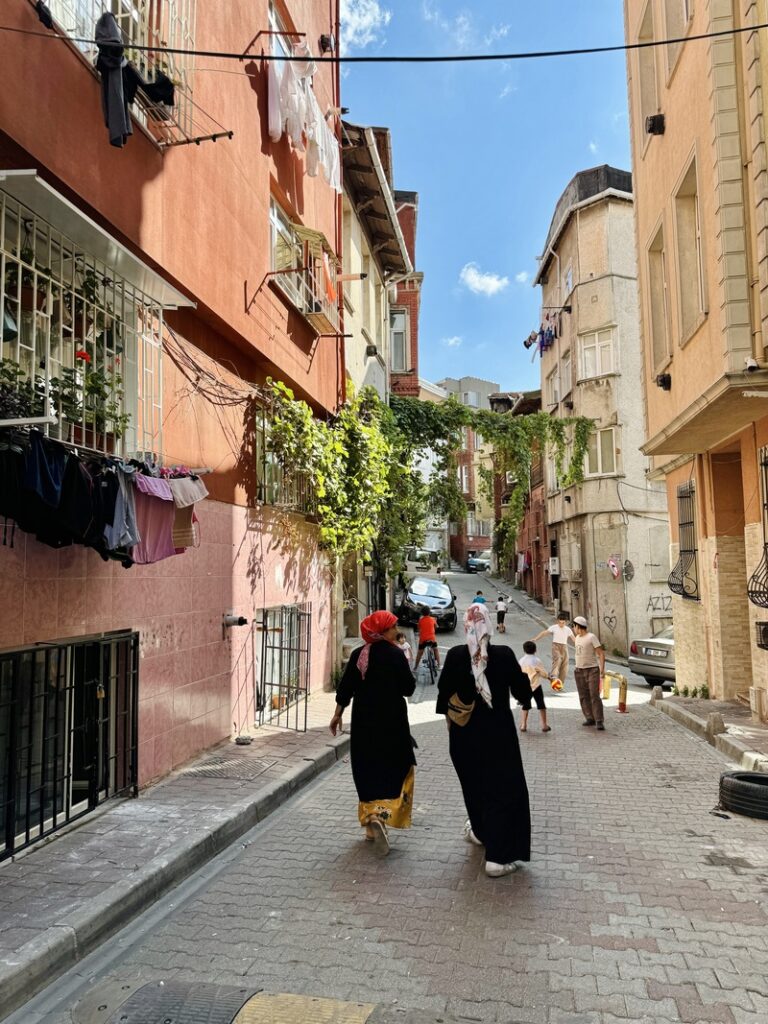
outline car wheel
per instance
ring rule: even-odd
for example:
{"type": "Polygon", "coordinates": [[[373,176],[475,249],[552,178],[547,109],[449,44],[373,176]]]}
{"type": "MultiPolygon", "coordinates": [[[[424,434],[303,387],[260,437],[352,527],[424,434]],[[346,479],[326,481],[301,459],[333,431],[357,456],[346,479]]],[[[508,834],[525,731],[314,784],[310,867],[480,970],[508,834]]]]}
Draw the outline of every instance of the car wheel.
{"type": "Polygon", "coordinates": [[[653,687],[657,685],[663,685],[663,681],[656,678],[648,676],[644,676],[645,681],[649,687],[653,687]]]}
{"type": "Polygon", "coordinates": [[[768,820],[768,774],[760,772],[735,771],[722,774],[720,780],[720,805],[723,809],[747,816],[764,820],[768,820]]]}

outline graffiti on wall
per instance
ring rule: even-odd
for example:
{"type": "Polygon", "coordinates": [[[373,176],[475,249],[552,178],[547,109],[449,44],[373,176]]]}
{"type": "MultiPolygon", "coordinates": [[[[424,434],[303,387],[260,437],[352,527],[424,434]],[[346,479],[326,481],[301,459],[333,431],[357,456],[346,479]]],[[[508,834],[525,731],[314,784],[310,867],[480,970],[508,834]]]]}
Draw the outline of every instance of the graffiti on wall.
{"type": "Polygon", "coordinates": [[[667,613],[672,611],[672,594],[664,594],[662,595],[652,595],[649,599],[646,609],[647,613],[667,613]]]}

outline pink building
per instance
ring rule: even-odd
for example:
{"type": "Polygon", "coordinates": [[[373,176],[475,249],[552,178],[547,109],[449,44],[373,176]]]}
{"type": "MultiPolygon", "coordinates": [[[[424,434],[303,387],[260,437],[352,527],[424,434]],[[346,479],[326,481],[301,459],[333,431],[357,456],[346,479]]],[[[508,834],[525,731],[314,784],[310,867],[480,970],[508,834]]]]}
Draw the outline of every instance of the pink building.
{"type": "MultiPolygon", "coordinates": [[[[110,795],[147,785],[214,744],[271,720],[302,727],[306,693],[329,682],[334,648],[332,586],[311,518],[312,500],[301,480],[283,477],[266,450],[269,416],[259,390],[269,376],[283,380],[323,416],[343,400],[344,364],[335,274],[340,250],[340,183],[332,162],[338,133],[339,81],[336,66],[322,63],[300,82],[310,104],[298,131],[270,104],[287,73],[306,74],[308,65],[269,64],[261,55],[316,54],[339,39],[339,5],[297,0],[230,0],[226,19],[216,5],[184,0],[123,1],[117,27],[142,79],[129,119],[133,135],[113,146],[101,112],[101,77],[94,67],[95,47],[73,42],[66,34],[93,38],[103,5],[97,0],[78,2],[75,26],[70,0],[48,0],[55,21],[49,37],[0,33],[0,301],[3,335],[0,419],[12,419],[2,379],[39,377],[59,422],[41,426],[78,465],[112,466],[111,454],[161,466],[199,468],[209,495],[196,503],[200,545],[151,564],[123,565],[78,542],[54,548],[9,523],[0,552],[0,811],[7,825],[0,857],[53,830],[110,795]],[[183,54],[137,57],[131,44],[237,51],[249,42],[250,58],[216,74],[223,62],[191,62],[183,54]],[[313,133],[322,133],[324,161],[314,167],[313,133]],[[171,79],[171,104],[157,97],[171,79]],[[223,625],[228,612],[247,624],[223,625]],[[85,401],[85,381],[97,397],[85,401]]],[[[32,4],[14,3],[3,13],[6,25],[44,32],[32,4]]],[[[0,457],[10,432],[0,430],[0,457]]]]}

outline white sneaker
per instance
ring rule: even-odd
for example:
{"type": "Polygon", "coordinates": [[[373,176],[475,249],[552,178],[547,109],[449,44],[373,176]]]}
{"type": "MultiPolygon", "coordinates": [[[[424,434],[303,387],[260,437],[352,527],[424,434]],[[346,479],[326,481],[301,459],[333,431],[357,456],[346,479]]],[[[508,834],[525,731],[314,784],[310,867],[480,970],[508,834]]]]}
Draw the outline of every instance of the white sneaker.
{"type": "Polygon", "coordinates": [[[485,872],[488,877],[501,877],[513,873],[518,869],[518,865],[515,863],[503,864],[492,862],[486,862],[485,872]]]}
{"type": "Polygon", "coordinates": [[[468,819],[463,828],[463,835],[466,842],[478,846],[483,846],[483,844],[476,836],[472,830],[470,821],[468,819]]]}

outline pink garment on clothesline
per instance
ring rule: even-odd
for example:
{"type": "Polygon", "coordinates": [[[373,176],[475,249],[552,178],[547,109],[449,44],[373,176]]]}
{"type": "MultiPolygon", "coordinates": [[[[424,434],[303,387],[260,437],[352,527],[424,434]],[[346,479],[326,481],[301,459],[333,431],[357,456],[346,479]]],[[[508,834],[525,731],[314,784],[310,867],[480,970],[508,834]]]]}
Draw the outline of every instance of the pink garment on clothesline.
{"type": "Polygon", "coordinates": [[[142,474],[135,474],[136,491],[135,498],[137,523],[142,541],[131,549],[131,556],[135,564],[153,564],[177,553],[173,540],[173,531],[176,508],[170,486],[166,480],[147,476],[142,474]]]}

